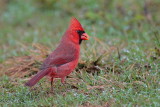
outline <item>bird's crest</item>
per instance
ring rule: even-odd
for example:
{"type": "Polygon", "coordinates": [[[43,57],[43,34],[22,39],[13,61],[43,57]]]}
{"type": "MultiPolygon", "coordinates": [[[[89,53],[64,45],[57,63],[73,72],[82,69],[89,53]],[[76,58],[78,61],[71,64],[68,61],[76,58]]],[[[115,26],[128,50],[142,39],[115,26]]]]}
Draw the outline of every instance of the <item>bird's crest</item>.
{"type": "Polygon", "coordinates": [[[85,31],[84,30],[82,26],[78,20],[74,17],[73,16],[70,22],[69,29],[72,30],[76,30],[74,29],[79,30],[85,31]]]}

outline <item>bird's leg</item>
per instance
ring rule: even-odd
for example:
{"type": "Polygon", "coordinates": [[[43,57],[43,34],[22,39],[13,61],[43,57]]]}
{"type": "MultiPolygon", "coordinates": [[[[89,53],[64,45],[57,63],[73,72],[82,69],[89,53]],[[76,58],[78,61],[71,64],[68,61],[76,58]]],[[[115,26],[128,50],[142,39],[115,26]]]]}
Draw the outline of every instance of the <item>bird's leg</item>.
{"type": "Polygon", "coordinates": [[[65,82],[66,77],[62,77],[64,78],[61,78],[61,82],[64,86],[65,82]]]}
{"type": "Polygon", "coordinates": [[[53,92],[53,77],[51,77],[51,92],[53,92]]]}
{"type": "Polygon", "coordinates": [[[65,88],[66,85],[65,84],[66,82],[65,81],[66,77],[62,77],[64,78],[61,78],[61,82],[65,88]]]}
{"type": "Polygon", "coordinates": [[[48,75],[52,78],[51,79],[50,82],[51,80],[51,92],[53,92],[53,83],[54,77],[53,77],[57,72],[57,68],[56,67],[52,67],[48,69],[51,71],[48,75]]]}

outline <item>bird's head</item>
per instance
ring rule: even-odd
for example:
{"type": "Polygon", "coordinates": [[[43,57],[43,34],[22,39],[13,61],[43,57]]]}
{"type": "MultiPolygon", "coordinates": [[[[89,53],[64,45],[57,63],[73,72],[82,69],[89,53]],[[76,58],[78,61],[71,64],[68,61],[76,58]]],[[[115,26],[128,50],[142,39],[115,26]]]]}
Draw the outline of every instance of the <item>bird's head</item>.
{"type": "Polygon", "coordinates": [[[67,35],[69,39],[76,43],[81,44],[82,40],[89,40],[89,37],[87,33],[86,34],[82,26],[79,21],[75,18],[73,17],[70,22],[70,24],[66,33],[68,33],[65,35],[67,35]]]}

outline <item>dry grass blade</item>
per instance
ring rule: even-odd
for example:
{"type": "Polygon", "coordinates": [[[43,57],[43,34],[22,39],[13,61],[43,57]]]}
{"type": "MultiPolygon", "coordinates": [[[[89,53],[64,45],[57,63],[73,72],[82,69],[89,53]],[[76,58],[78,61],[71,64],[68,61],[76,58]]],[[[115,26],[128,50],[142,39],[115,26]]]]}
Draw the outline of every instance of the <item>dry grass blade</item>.
{"type": "MultiPolygon", "coordinates": [[[[3,63],[3,71],[6,71],[2,73],[4,73],[9,76],[16,77],[25,77],[30,76],[38,72],[39,70],[40,65],[41,67],[41,62],[45,59],[49,52],[48,50],[49,50],[48,48],[42,45],[38,44],[33,44],[33,49],[29,49],[29,52],[31,53],[30,56],[24,56],[14,57],[7,60],[3,63]]],[[[26,50],[27,52],[28,50],[28,49],[26,50]]]]}
{"type": "Polygon", "coordinates": [[[88,90],[97,89],[103,90],[105,87],[105,85],[100,85],[96,86],[90,86],[87,88],[88,90]]]}
{"type": "MultiPolygon", "coordinates": [[[[112,54],[110,53],[113,53],[116,49],[116,47],[112,46],[114,47],[109,47],[111,48],[107,49],[102,53],[100,53],[102,54],[98,53],[99,54],[101,55],[97,56],[96,57],[95,55],[94,60],[80,61],[77,68],[76,67],[76,71],[79,71],[83,69],[84,70],[88,72],[89,73],[93,74],[97,74],[102,70],[106,70],[105,65],[107,64],[105,62],[107,61],[104,61],[108,59],[106,58],[112,54]]],[[[99,42],[101,41],[99,40],[98,40],[99,42]]]]}

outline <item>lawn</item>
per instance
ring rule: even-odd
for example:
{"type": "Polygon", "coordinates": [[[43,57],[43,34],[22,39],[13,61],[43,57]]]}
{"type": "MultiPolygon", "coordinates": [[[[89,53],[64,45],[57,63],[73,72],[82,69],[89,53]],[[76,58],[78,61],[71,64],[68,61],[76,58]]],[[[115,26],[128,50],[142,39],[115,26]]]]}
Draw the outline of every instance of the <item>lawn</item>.
{"type": "Polygon", "coordinates": [[[149,106],[156,107],[160,106],[160,19],[160,15],[158,10],[160,10],[160,0],[154,0],[101,0],[97,1],[89,0],[84,1],[64,0],[60,1],[56,0],[8,0],[0,1],[0,106],[58,106],[81,106],[128,106],[149,106]],[[31,77],[39,71],[39,68],[43,61],[50,52],[55,49],[68,26],[70,20],[74,15],[81,23],[90,37],[90,40],[82,42],[81,49],[81,55],[78,66],[73,73],[67,77],[65,85],[61,84],[60,80],[56,79],[54,83],[54,93],[51,93],[50,88],[50,81],[46,78],[44,78],[37,84],[33,88],[29,88],[24,85],[31,77]]]}

